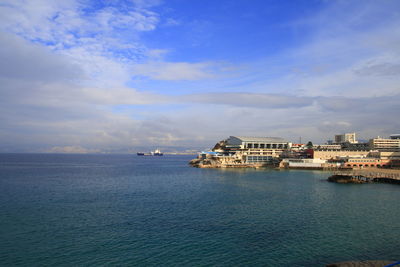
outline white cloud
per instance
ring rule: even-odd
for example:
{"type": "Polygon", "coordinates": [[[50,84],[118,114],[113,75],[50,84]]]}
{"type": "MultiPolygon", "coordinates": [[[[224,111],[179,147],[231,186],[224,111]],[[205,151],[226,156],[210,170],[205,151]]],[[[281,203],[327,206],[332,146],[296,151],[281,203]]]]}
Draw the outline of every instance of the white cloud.
{"type": "MultiPolygon", "coordinates": [[[[7,1],[0,3],[0,60],[0,118],[2,125],[0,130],[1,150],[45,151],[79,153],[102,151],[125,152],[138,146],[185,146],[210,147],[217,141],[230,135],[254,135],[281,136],[293,141],[301,135],[303,139],[321,142],[339,132],[354,131],[367,138],[377,134],[385,136],[398,130],[399,98],[400,35],[399,18],[393,12],[387,19],[375,20],[374,5],[381,11],[386,9],[381,5],[373,2],[358,10],[356,4],[342,14],[344,2],[334,2],[331,8],[310,20],[314,34],[300,47],[292,48],[274,56],[243,64],[242,68],[213,61],[191,63],[183,61],[166,62],[169,50],[155,47],[150,49],[141,41],[140,33],[156,29],[161,22],[175,24],[175,20],[164,18],[148,9],[161,1],[132,1],[133,5],[121,10],[112,5],[98,9],[85,9],[84,2],[70,0],[64,1],[7,1]],[[154,84],[161,84],[168,88],[180,84],[186,95],[172,97],[146,92],[126,86],[134,75],[156,80],[147,87],[159,92],[162,87],[152,88],[154,84]],[[194,86],[200,93],[192,94],[194,86]],[[230,75],[221,78],[228,71],[230,75]],[[293,72],[294,67],[301,71],[293,72]]],[[[199,32],[206,34],[209,26],[206,22],[199,32]]]]}
{"type": "Polygon", "coordinates": [[[44,152],[51,153],[67,153],[78,154],[97,153],[102,152],[99,150],[88,149],[78,146],[66,146],[62,147],[56,146],[49,149],[44,151],[44,152]]]}
{"type": "MultiPolygon", "coordinates": [[[[112,36],[102,39],[71,36],[62,31],[70,27],[74,27],[86,21],[72,22],[73,26],[58,27],[57,25],[48,26],[48,18],[57,13],[55,5],[43,6],[36,6],[47,18],[39,17],[34,11],[34,4],[25,7],[16,5],[6,11],[4,6],[0,6],[0,12],[8,12],[14,21],[7,21],[6,26],[9,33],[0,32],[1,45],[0,50],[0,119],[2,126],[0,131],[1,151],[41,151],[71,153],[84,153],[101,151],[127,151],[128,147],[141,144],[132,142],[133,138],[148,138],[152,136],[138,130],[140,124],[135,118],[135,112],[115,111],[119,105],[149,105],[166,101],[165,97],[128,88],[123,84],[130,79],[127,62],[119,61],[118,57],[107,52],[109,45],[116,43],[123,49],[137,48],[131,45],[126,46],[112,36]],[[50,44],[46,46],[41,42],[34,42],[36,38],[44,39],[50,44]],[[23,23],[32,15],[32,25],[23,23]],[[24,11],[19,17],[17,8],[24,11]],[[60,39],[61,44],[51,43],[60,39]],[[24,27],[17,27],[21,21],[24,27]],[[64,33],[67,41],[62,40],[64,33]],[[61,31],[56,34],[55,29],[61,31]],[[44,27],[39,27],[42,22],[44,27]]],[[[57,18],[69,10],[66,9],[59,14],[57,18]]],[[[87,31],[83,26],[81,35],[87,31]]],[[[108,20],[108,25],[114,24],[108,20]]]]}
{"type": "Polygon", "coordinates": [[[84,78],[83,72],[79,65],[71,62],[64,56],[57,56],[48,49],[38,45],[30,43],[20,38],[10,34],[0,32],[0,43],[2,44],[0,47],[0,77],[10,79],[15,79],[19,81],[40,81],[44,82],[65,81],[63,82],[84,78]]]}
{"type": "Polygon", "coordinates": [[[353,71],[357,74],[365,76],[400,76],[400,63],[395,63],[386,62],[382,63],[370,63],[358,69],[356,69],[353,71]]]}
{"type": "Polygon", "coordinates": [[[279,108],[290,109],[294,109],[302,107],[309,106],[313,104],[314,99],[309,97],[302,97],[286,95],[253,93],[205,93],[201,94],[196,94],[183,96],[181,99],[185,101],[189,101],[195,103],[200,103],[222,105],[227,105],[243,107],[261,108],[272,109],[279,108]]]}
{"type": "Polygon", "coordinates": [[[166,102],[169,100],[167,97],[159,95],[143,92],[139,92],[133,89],[129,88],[109,88],[105,89],[93,88],[82,88],[82,97],[96,104],[117,105],[139,105],[154,104],[166,102]]]}
{"type": "Polygon", "coordinates": [[[133,74],[143,76],[149,77],[153,79],[160,80],[194,80],[207,79],[215,77],[212,71],[215,67],[216,64],[208,63],[197,63],[175,62],[150,62],[143,64],[138,64],[133,66],[133,74]]]}

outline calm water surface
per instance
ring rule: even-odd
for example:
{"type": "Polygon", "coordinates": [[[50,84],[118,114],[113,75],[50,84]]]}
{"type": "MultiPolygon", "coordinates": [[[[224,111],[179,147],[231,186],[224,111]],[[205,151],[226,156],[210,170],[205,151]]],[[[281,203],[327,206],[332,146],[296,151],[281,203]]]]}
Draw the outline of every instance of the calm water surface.
{"type": "Polygon", "coordinates": [[[131,155],[89,155],[1,154],[0,162],[0,266],[48,266],[147,265],[152,266],[201,265],[320,266],[337,261],[379,259],[400,260],[400,186],[384,184],[345,185],[326,183],[327,173],[316,171],[287,171],[243,169],[228,170],[191,168],[186,163],[194,156],[139,157],[131,155]]]}

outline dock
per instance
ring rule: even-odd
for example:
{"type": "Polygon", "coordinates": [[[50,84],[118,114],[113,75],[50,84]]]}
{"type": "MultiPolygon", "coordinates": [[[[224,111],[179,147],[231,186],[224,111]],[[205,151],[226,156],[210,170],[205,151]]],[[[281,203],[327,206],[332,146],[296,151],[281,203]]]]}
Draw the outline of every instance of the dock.
{"type": "Polygon", "coordinates": [[[328,181],[340,183],[370,183],[375,182],[400,184],[400,170],[394,169],[389,169],[371,168],[369,169],[347,170],[333,171],[333,175],[328,178],[328,181]]]}

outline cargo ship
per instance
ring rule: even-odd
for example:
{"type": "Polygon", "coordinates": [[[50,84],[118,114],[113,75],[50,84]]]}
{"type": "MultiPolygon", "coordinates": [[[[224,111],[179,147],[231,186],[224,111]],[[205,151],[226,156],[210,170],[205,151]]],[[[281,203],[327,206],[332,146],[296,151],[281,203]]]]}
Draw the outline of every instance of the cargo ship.
{"type": "Polygon", "coordinates": [[[163,154],[159,149],[155,149],[157,150],[151,152],[152,155],[155,156],[163,156],[163,154]]]}

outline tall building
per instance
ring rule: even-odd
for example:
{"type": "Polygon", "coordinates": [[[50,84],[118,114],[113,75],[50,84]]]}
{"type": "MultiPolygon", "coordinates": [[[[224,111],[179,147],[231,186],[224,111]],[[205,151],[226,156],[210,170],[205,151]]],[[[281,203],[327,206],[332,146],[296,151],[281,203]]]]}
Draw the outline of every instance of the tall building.
{"type": "Polygon", "coordinates": [[[340,144],[348,142],[349,143],[357,143],[356,136],[356,134],[354,133],[347,133],[343,134],[335,135],[335,137],[334,139],[336,144],[340,144]]]}

